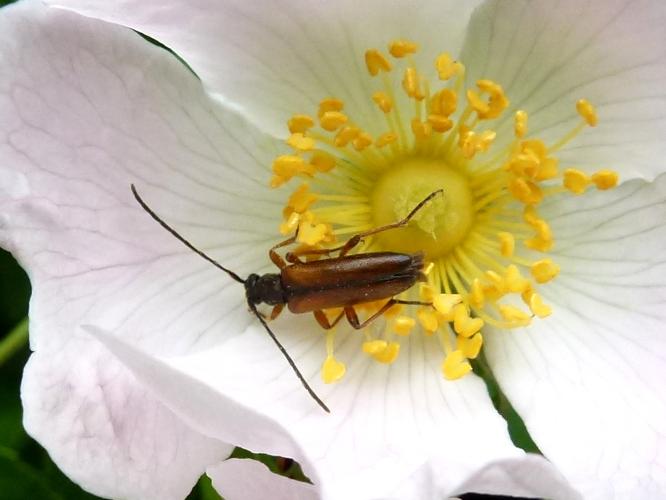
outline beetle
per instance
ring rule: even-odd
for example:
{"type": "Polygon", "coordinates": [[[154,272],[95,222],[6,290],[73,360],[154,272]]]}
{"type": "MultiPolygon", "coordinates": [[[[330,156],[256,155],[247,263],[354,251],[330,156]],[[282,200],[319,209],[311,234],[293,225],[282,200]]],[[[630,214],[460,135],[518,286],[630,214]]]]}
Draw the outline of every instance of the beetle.
{"type": "Polygon", "coordinates": [[[277,253],[278,249],[295,243],[299,230],[292,236],[269,249],[269,257],[281,272],[260,275],[252,273],[245,279],[220,264],[187,240],[155,213],[140,196],[135,186],[131,184],[131,190],[138,204],[159,224],[187,247],[244,286],[246,299],[249,309],[259,320],[277,346],[308,393],[327,412],[331,411],[309,385],[292,359],[267,324],[267,319],[274,320],[286,306],[293,313],[312,313],[322,328],[331,330],[344,316],[353,328],[361,330],[395,304],[432,305],[424,302],[395,299],[396,295],[412,287],[416,282],[426,280],[423,273],[424,253],[371,252],[348,255],[365,237],[385,231],[406,226],[419,210],[443,190],[434,191],[416,205],[406,217],[394,223],[377,227],[355,235],[342,245],[328,249],[313,249],[300,252],[288,252],[284,259],[277,253]],[[360,322],[353,306],[382,299],[389,299],[382,307],[363,322],[360,322]],[[338,256],[303,262],[300,257],[310,255],[329,255],[338,251],[338,256]],[[340,307],[344,310],[331,322],[323,310],[340,307]],[[263,303],[273,306],[270,316],[266,318],[256,307],[263,303]]]}

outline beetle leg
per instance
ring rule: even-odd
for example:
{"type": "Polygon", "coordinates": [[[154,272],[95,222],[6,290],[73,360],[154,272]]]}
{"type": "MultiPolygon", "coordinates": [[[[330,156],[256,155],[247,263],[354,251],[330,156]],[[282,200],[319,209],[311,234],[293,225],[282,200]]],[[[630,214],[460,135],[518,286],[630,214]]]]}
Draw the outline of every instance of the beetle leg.
{"type": "Polygon", "coordinates": [[[272,262],[280,269],[284,269],[287,265],[284,260],[276,251],[277,249],[291,244],[295,242],[297,237],[298,231],[293,236],[281,242],[270,248],[269,252],[269,256],[272,262]]]}
{"type": "Polygon", "coordinates": [[[352,249],[361,242],[364,237],[379,233],[385,231],[406,226],[409,222],[424,205],[438,194],[443,193],[441,189],[431,193],[414,207],[406,217],[399,221],[389,224],[371,229],[353,236],[341,247],[339,256],[344,256],[352,249]]]}
{"type": "Polygon", "coordinates": [[[277,318],[282,311],[285,305],[286,304],[278,304],[273,307],[273,308],[269,317],[271,321],[277,318]]]}
{"type": "Polygon", "coordinates": [[[321,310],[313,311],[313,314],[321,327],[327,330],[331,329],[341,320],[345,313],[344,309],[339,315],[338,315],[332,323],[329,320],[325,313],[321,310]]]}

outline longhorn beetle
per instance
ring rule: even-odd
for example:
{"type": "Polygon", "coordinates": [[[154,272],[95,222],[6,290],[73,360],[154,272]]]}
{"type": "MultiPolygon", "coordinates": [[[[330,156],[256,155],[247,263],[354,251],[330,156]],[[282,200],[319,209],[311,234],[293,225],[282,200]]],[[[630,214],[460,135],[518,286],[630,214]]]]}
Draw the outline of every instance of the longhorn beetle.
{"type": "Polygon", "coordinates": [[[423,253],[408,254],[391,252],[375,252],[346,255],[366,237],[388,230],[406,226],[419,210],[442,190],[434,191],[416,205],[406,217],[394,223],[374,228],[355,235],[342,245],[331,249],[315,249],[298,252],[288,252],[284,259],[277,253],[276,249],[295,243],[298,233],[269,249],[269,257],[281,272],[261,275],[252,273],[245,279],[220,264],[188,241],[157,215],[140,196],[132,183],[131,190],[137,202],[153,219],[191,250],[226,273],[234,280],[244,285],[246,298],[249,309],[258,319],[273,340],[308,393],[327,412],[331,412],[308,384],[290,356],[268,326],[265,318],[257,309],[257,305],[263,303],[273,306],[269,319],[275,319],[286,305],[293,314],[311,312],[323,329],[332,329],[344,316],[353,328],[361,329],[380,316],[395,304],[432,305],[424,302],[400,300],[392,297],[412,287],[416,282],[425,280],[423,273],[423,253]],[[378,300],[389,299],[382,307],[363,322],[359,321],[354,305],[378,300]],[[299,258],[305,255],[328,255],[338,251],[338,256],[307,262],[299,258]],[[331,323],[323,311],[330,308],[343,307],[342,311],[331,323]]]}

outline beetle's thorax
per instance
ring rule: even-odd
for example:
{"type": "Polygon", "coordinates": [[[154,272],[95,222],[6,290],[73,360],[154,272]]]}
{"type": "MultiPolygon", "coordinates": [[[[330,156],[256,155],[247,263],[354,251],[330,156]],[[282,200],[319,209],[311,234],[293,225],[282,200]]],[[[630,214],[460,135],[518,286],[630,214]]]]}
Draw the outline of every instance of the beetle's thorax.
{"type": "Polygon", "coordinates": [[[245,282],[246,297],[249,303],[256,304],[264,303],[271,305],[284,304],[286,301],[284,296],[284,292],[280,276],[279,274],[270,273],[265,275],[250,274],[247,278],[245,282]]]}

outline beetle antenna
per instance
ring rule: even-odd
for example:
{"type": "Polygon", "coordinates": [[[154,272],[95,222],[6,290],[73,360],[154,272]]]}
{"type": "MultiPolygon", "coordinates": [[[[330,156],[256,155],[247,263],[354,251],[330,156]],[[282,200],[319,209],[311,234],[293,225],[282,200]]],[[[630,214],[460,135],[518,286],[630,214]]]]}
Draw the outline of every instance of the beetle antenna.
{"type": "Polygon", "coordinates": [[[268,333],[288,362],[290,366],[304,387],[310,395],[319,405],[323,409],[330,414],[330,410],[324,402],[317,395],[307,382],[291,357],[271,330],[265,320],[257,310],[255,305],[249,302],[248,303],[249,307],[262,324],[268,333]]]}
{"type": "Polygon", "coordinates": [[[135,188],[134,184],[130,184],[131,190],[136,200],[139,204],[154,220],[191,250],[215,266],[228,274],[233,279],[240,283],[245,283],[245,281],[234,272],[226,268],[213,259],[202,251],[197,248],[182,236],[155,213],[140,196],[135,188]]]}

